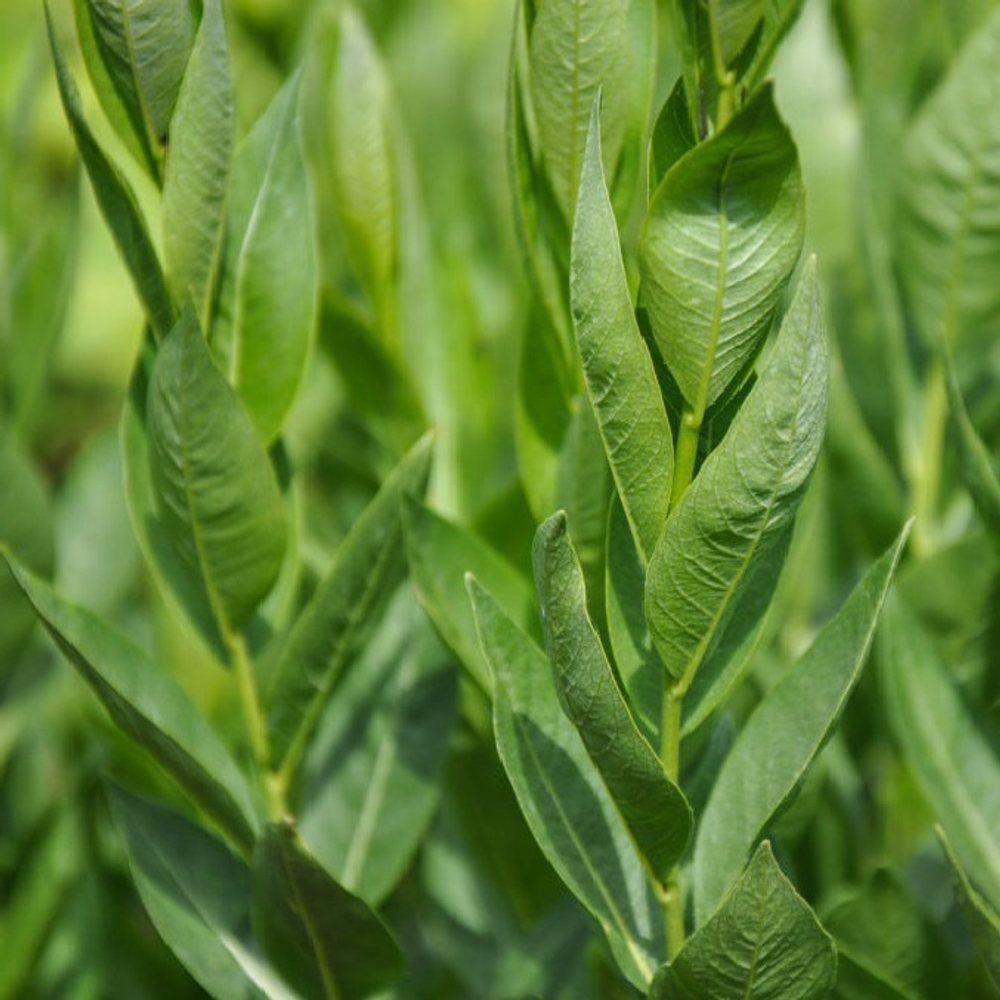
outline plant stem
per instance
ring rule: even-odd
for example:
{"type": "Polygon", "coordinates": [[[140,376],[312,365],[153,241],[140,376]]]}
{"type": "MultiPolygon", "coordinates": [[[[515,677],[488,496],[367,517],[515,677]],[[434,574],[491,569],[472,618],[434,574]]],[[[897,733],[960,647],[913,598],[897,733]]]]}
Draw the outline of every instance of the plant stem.
{"type": "MultiPolygon", "coordinates": [[[[661,732],[661,759],[666,773],[672,782],[679,785],[680,769],[681,717],[682,696],[675,683],[666,685],[663,698],[661,732]]],[[[685,936],[683,917],[683,897],[679,865],[670,871],[664,894],[666,950],[668,960],[672,960],[680,950],[684,942],[685,936]]]]}
{"type": "Polygon", "coordinates": [[[685,405],[681,418],[675,455],[671,500],[671,507],[676,505],[692,480],[697,453],[702,420],[702,416],[685,405]]]}
{"type": "Polygon", "coordinates": [[[939,356],[935,355],[928,370],[924,393],[924,409],[916,467],[911,471],[914,491],[913,511],[916,517],[913,530],[912,545],[915,552],[923,556],[933,550],[934,525],[944,446],[947,411],[946,389],[943,364],[939,356]]]}

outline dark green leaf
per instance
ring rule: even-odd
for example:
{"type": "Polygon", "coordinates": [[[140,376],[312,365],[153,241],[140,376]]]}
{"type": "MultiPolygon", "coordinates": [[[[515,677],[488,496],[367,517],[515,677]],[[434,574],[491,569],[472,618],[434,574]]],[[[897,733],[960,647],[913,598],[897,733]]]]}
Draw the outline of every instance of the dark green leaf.
{"type": "Polygon", "coordinates": [[[656,344],[694,413],[700,413],[717,400],[753,358],[768,330],[799,256],[804,232],[804,195],[795,147],[775,108],[771,86],[766,87],[726,127],[678,161],[665,176],[651,202],[640,244],[643,301],[647,306],[656,344]]]}
{"type": "Polygon", "coordinates": [[[679,77],[659,113],[655,122],[650,140],[649,163],[649,189],[655,191],[664,177],[677,161],[697,144],[698,138],[693,129],[687,106],[683,77],[679,77]]]}
{"type": "Polygon", "coordinates": [[[724,64],[730,65],[746,44],[757,25],[763,18],[767,0],[710,0],[720,53],[724,64]]]}
{"type": "Polygon", "coordinates": [[[694,824],[690,808],[680,789],[668,777],[658,756],[636,726],[616,682],[599,637],[587,613],[582,570],[569,539],[565,514],[555,514],[538,529],[533,549],[536,588],[538,592],[545,642],[562,706],[580,734],[590,756],[620,812],[652,877],[663,887],[686,847],[694,824]]]}
{"type": "Polygon", "coordinates": [[[692,872],[696,920],[702,922],[726,892],[764,828],[790,798],[839,717],[862,671],[887,592],[909,530],[907,525],[896,542],[864,575],[835,617],[827,623],[794,667],[765,697],[741,731],[720,772],[699,825],[692,872]]]}
{"type": "Polygon", "coordinates": [[[343,888],[304,850],[291,824],[270,824],[265,831],[254,860],[253,887],[253,920],[256,934],[274,965],[303,996],[360,998],[388,985],[400,975],[402,962],[399,949],[383,923],[363,901],[343,888]]]}
{"type": "Polygon", "coordinates": [[[675,960],[658,973],[650,995],[653,1000],[728,1000],[738,997],[748,1000],[818,1000],[827,996],[836,981],[837,965],[835,945],[805,901],[801,898],[775,862],[769,842],[762,843],[739,880],[711,918],[688,940],[675,960]]]}

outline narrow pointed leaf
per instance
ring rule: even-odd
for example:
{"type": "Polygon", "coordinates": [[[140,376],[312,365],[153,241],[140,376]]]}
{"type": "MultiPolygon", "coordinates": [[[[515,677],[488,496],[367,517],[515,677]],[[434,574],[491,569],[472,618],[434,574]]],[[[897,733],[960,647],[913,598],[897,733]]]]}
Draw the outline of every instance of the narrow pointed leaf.
{"type": "Polygon", "coordinates": [[[913,318],[928,345],[937,346],[942,336],[950,346],[961,340],[992,338],[1000,305],[1000,286],[994,279],[1000,260],[1000,123],[993,112],[1000,98],[1000,79],[995,71],[1000,52],[1000,12],[995,12],[970,39],[942,82],[927,101],[906,136],[903,146],[897,223],[894,230],[899,268],[913,318]]]}
{"type": "Polygon", "coordinates": [[[117,726],[144,749],[242,849],[252,843],[257,820],[244,777],[224,745],[181,688],[137,647],[98,618],[64,601],[55,591],[17,563],[8,562],[21,587],[58,647],[103,703],[117,726]]]}
{"type": "Polygon", "coordinates": [[[578,731],[653,878],[662,886],[687,846],[693,824],[692,812],[682,792],[664,771],[661,760],[637,728],[615,680],[598,635],[588,615],[582,570],[569,538],[566,517],[561,511],[547,520],[537,531],[533,551],[536,581],[546,646],[562,706],[578,731]]]}
{"type": "Polygon", "coordinates": [[[679,77],[659,113],[656,119],[650,139],[649,160],[649,189],[655,191],[666,174],[682,156],[689,152],[699,141],[694,131],[688,111],[683,77],[679,77]]]}
{"type": "Polygon", "coordinates": [[[625,976],[636,986],[645,990],[659,961],[662,937],[661,910],[628,832],[574,725],[563,712],[544,653],[517,627],[488,593],[470,578],[469,587],[482,646],[493,673],[495,733],[501,760],[531,831],[549,861],[575,895],[597,919],[625,976]]]}
{"type": "Polygon", "coordinates": [[[193,302],[202,327],[207,325],[210,302],[215,289],[226,216],[226,199],[233,147],[234,117],[232,82],[221,0],[205,0],[201,22],[180,88],[170,128],[170,145],[163,184],[164,249],[167,272],[172,292],[179,303],[193,302]]]}
{"type": "Polygon", "coordinates": [[[817,459],[825,425],[827,390],[826,352],[815,268],[811,264],[803,274],[794,300],[784,320],[769,363],[717,449],[712,452],[668,520],[648,568],[645,603],[650,630],[668,673],[689,683],[703,663],[713,674],[724,669],[723,657],[711,662],[712,651],[724,637],[730,643],[755,628],[775,587],[795,515],[817,459]]]}
{"type": "Polygon", "coordinates": [[[62,104],[101,211],[125,262],[152,327],[161,336],[165,336],[173,322],[174,310],[160,264],[134,193],[120,172],[99,145],[84,116],[78,92],[66,65],[57,41],[54,28],[46,6],[49,40],[62,104]]]}
{"type": "Polygon", "coordinates": [[[774,859],[769,842],[762,843],[739,880],[713,916],[687,941],[675,961],[658,972],[650,996],[653,1000],[728,1000],[737,996],[746,1000],[820,1000],[830,993],[838,975],[835,944],[804,900],[799,896],[774,859]]]}
{"type": "Polygon", "coordinates": [[[599,103],[595,99],[584,159],[572,238],[570,292],[573,321],[587,387],[618,493],[643,555],[648,558],[660,534],[667,513],[673,469],[673,446],[671,430],[653,364],[636,322],[620,248],[615,218],[605,182],[600,153],[599,103]]]}
{"type": "Polygon", "coordinates": [[[210,333],[211,345],[250,414],[262,440],[270,443],[276,436],[298,389],[317,316],[318,268],[311,187],[300,134],[298,110],[299,74],[289,81],[237,151],[233,166],[228,207],[228,225],[217,317],[210,333]]]}
{"type": "Polygon", "coordinates": [[[273,759],[287,770],[296,766],[321,712],[352,656],[361,648],[392,593],[404,577],[406,568],[402,531],[402,505],[404,494],[423,495],[429,476],[432,438],[429,434],[419,441],[391,474],[342,542],[332,567],[297,620],[283,650],[271,687],[267,719],[273,759]]]}
{"type": "Polygon", "coordinates": [[[394,940],[380,919],[363,901],[343,888],[304,850],[291,824],[269,824],[260,842],[254,860],[253,885],[253,921],[256,934],[273,963],[302,996],[364,997],[391,984],[402,971],[402,957],[394,940]]]}
{"type": "Polygon", "coordinates": [[[699,824],[692,870],[696,923],[703,921],[723,897],[762,831],[790,798],[835,725],[862,671],[888,590],[908,533],[908,525],[894,544],[864,575],[835,617],[828,622],[793,668],[765,697],[741,731],[718,776],[699,824]]]}
{"type": "Polygon", "coordinates": [[[219,1000],[253,1000],[264,996],[276,1000],[292,1000],[293,996],[259,954],[251,932],[251,873],[246,864],[212,836],[177,813],[116,788],[111,789],[111,801],[115,820],[124,837],[129,867],[140,897],[155,928],[176,956],[200,984],[219,1000]]]}
{"type": "Polygon", "coordinates": [[[538,125],[539,140],[551,185],[565,219],[573,219],[592,106],[599,89],[603,94],[605,130],[602,142],[604,166],[612,175],[618,159],[628,119],[630,90],[630,52],[626,5],[618,0],[548,0],[540,5],[530,33],[529,44],[531,98],[538,125]]]}
{"type": "Polygon", "coordinates": [[[244,408],[212,360],[197,324],[188,310],[159,349],[150,377],[147,401],[147,421],[152,482],[162,528],[193,581],[201,581],[222,631],[241,627],[271,588],[280,570],[285,546],[284,512],[275,473],[244,408]]]}
{"type": "Polygon", "coordinates": [[[804,0],[765,0],[763,24],[760,41],[757,45],[750,65],[741,78],[742,85],[752,91],[760,84],[767,74],[777,48],[796,22],[804,4],[804,0]]]}
{"type": "Polygon", "coordinates": [[[915,616],[901,601],[894,601],[886,608],[881,661],[885,701],[892,727],[918,783],[933,808],[955,854],[977,888],[996,911],[1000,906],[1000,759],[964,704],[949,678],[934,645],[915,616]]]}
{"type": "Polygon", "coordinates": [[[741,51],[763,17],[767,0],[711,0],[721,56],[725,64],[729,65],[741,51]]]}
{"type": "Polygon", "coordinates": [[[755,355],[768,331],[798,259],[804,234],[804,194],[795,147],[776,110],[771,87],[767,86],[722,130],[675,163],[655,192],[643,229],[639,250],[643,294],[658,349],[689,404],[698,413],[716,401],[755,355]]]}

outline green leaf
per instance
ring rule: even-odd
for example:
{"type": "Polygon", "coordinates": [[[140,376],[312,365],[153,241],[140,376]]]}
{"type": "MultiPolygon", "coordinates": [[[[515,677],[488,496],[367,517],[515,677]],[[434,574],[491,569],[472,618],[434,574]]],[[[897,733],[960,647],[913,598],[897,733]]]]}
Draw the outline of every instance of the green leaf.
{"type": "Polygon", "coordinates": [[[769,822],[790,799],[841,713],[862,671],[886,595],[909,530],[908,524],[892,547],[871,567],[853,590],[835,617],[827,623],[792,669],[764,698],[742,729],[722,767],[700,821],[691,871],[697,924],[703,921],[717,904],[742,867],[747,854],[769,822]]]}
{"type": "Polygon", "coordinates": [[[710,0],[719,46],[720,54],[724,63],[728,66],[739,55],[763,17],[767,0],[710,0]]]}
{"type": "Polygon", "coordinates": [[[600,154],[599,100],[595,100],[584,158],[572,238],[570,292],[573,321],[588,390],[619,496],[644,558],[650,555],[666,520],[673,470],[673,444],[671,430],[650,355],[636,322],[620,248],[615,218],[605,183],[600,154]]]}
{"type": "Polygon", "coordinates": [[[178,303],[193,302],[201,327],[207,327],[220,262],[226,217],[226,201],[233,147],[234,114],[231,72],[221,0],[205,0],[201,22],[179,91],[170,128],[170,148],[166,162],[163,189],[164,249],[169,284],[178,303]]]}
{"type": "Polygon", "coordinates": [[[1000,123],[993,112],[1000,97],[1000,80],[994,70],[1000,55],[1000,15],[998,11],[974,34],[908,130],[902,147],[895,252],[911,315],[927,344],[936,348],[942,338],[951,347],[971,338],[980,344],[991,341],[1000,304],[1000,285],[994,280],[1000,256],[1000,123]]]}
{"type": "Polygon", "coordinates": [[[930,803],[963,868],[995,910],[1000,907],[1000,759],[959,696],[923,626],[900,600],[888,604],[883,629],[881,655],[883,694],[892,727],[920,787],[930,803]]]}
{"type": "MultiPolygon", "coordinates": [[[[44,576],[50,576],[54,570],[55,554],[53,515],[47,490],[31,465],[9,438],[0,431],[0,546],[14,553],[25,566],[44,576]]],[[[35,613],[21,592],[16,579],[6,565],[0,565],[0,673],[10,664],[26,642],[35,622],[35,613]]]]}
{"type": "MultiPolygon", "coordinates": [[[[195,37],[195,27],[190,6],[185,0],[86,0],[97,47],[117,97],[124,107],[135,135],[141,140],[147,168],[157,177],[181,83],[195,37]]],[[[105,108],[110,103],[99,85],[96,90],[105,108]]]]}
{"type": "Polygon", "coordinates": [[[678,78],[655,121],[650,139],[649,160],[649,189],[655,191],[669,170],[698,143],[698,137],[694,131],[688,111],[683,76],[678,78]]]}
{"type": "Polygon", "coordinates": [[[525,632],[537,631],[537,615],[534,594],[528,582],[506,559],[473,533],[443,518],[415,498],[406,496],[403,507],[404,533],[411,577],[422,605],[444,640],[457,655],[480,689],[487,694],[491,692],[491,676],[479,644],[475,622],[464,585],[464,575],[469,571],[491,592],[525,632]]]}
{"type": "Polygon", "coordinates": [[[804,193],[794,144],[774,105],[772,88],[768,85],[723,129],[676,162],[655,192],[644,224],[639,249],[643,300],[647,306],[656,344],[691,408],[698,415],[715,402],[752,360],[766,336],[799,256],[804,232],[804,193]]]}
{"type": "Polygon", "coordinates": [[[253,921],[256,934],[274,964],[301,995],[351,998],[362,997],[391,984],[402,972],[402,957],[396,944],[379,918],[363,901],[343,888],[304,850],[289,822],[267,826],[254,859],[253,888],[253,921]]]}
{"type": "Polygon", "coordinates": [[[728,1000],[737,996],[749,1000],[817,1000],[828,995],[838,977],[835,945],[805,901],[799,896],[774,859],[769,842],[762,842],[742,876],[711,918],[687,941],[676,959],[658,973],[649,996],[654,1000],[728,1000]]]}
{"type": "Polygon", "coordinates": [[[646,989],[662,953],[661,911],[626,828],[577,731],[562,710],[545,655],[514,623],[488,593],[471,578],[468,584],[484,654],[491,665],[494,681],[494,725],[500,757],[527,821],[541,849],[562,879],[599,922],[622,972],[637,988],[646,989]]]}
{"type": "Polygon", "coordinates": [[[148,753],[243,850],[250,846],[258,822],[244,777],[214,731],[180,687],[128,639],[91,614],[68,603],[40,579],[8,557],[8,564],[56,645],[102,701],[117,726],[148,753]]]}
{"type": "Polygon", "coordinates": [[[631,58],[626,3],[615,0],[547,0],[540,6],[530,32],[529,47],[531,94],[546,171],[562,213],[568,221],[573,218],[592,107],[599,90],[603,93],[605,131],[602,142],[603,161],[609,176],[614,174],[629,116],[631,58]]]}
{"type": "Polygon", "coordinates": [[[227,233],[215,319],[209,335],[212,348],[255,423],[259,437],[268,444],[276,437],[298,390],[316,321],[318,285],[318,269],[313,201],[300,130],[298,102],[300,76],[296,74],[288,81],[236,152],[230,186],[227,233]]]}
{"type": "Polygon", "coordinates": [[[763,7],[763,26],[760,40],[755,49],[752,60],[745,72],[741,74],[741,85],[752,92],[762,82],[770,66],[777,48],[795,23],[803,7],[805,0],[765,0],[763,7]]]}
{"type": "Polygon", "coordinates": [[[649,565],[644,606],[650,630],[668,673],[688,686],[703,663],[713,676],[726,668],[726,656],[712,655],[722,641],[721,653],[756,627],[774,591],[794,517],[817,459],[824,431],[827,390],[827,370],[821,306],[814,264],[809,265],[801,278],[796,296],[783,322],[771,359],[719,446],[711,453],[669,518],[649,565]]]}
{"type": "Polygon", "coordinates": [[[317,731],[316,738],[303,767],[299,828],[304,841],[321,863],[346,888],[374,906],[381,903],[398,882],[417,850],[439,801],[438,780],[455,721],[456,675],[449,657],[436,638],[408,588],[401,588],[374,636],[343,683],[317,731]]]}
{"type": "Polygon", "coordinates": [[[661,760],[637,728],[615,680],[598,635],[587,613],[583,574],[569,536],[565,513],[559,512],[540,525],[532,550],[546,649],[553,670],[561,704],[578,731],[591,758],[617,806],[653,879],[663,887],[688,844],[694,819],[684,795],[665,773],[661,760]]]}
{"type": "Polygon", "coordinates": [[[297,620],[284,647],[270,690],[267,721],[273,759],[290,778],[328,699],[352,657],[362,646],[392,593],[405,576],[406,566],[402,532],[402,504],[404,494],[423,495],[428,480],[433,439],[429,433],[415,445],[390,475],[341,544],[332,567],[297,620]]]}
{"type": "Polygon", "coordinates": [[[268,457],[257,438],[250,417],[212,360],[194,317],[187,311],[161,346],[151,372],[146,406],[151,476],[161,527],[180,559],[193,587],[203,587],[224,636],[245,622],[271,588],[280,571],[285,545],[284,515],[279,487],[268,457]]]}
{"type": "Polygon", "coordinates": [[[160,264],[133,191],[121,173],[101,148],[85,119],[76,87],[70,75],[59,47],[51,17],[46,7],[49,40],[61,101],[104,219],[124,260],[150,323],[158,335],[165,336],[174,322],[174,310],[160,264]]]}
{"type": "Polygon", "coordinates": [[[246,864],[207,832],[171,810],[131,795],[120,788],[111,788],[110,797],[116,822],[123,835],[131,874],[153,926],[181,962],[203,987],[220,1000],[247,1000],[264,996],[274,1000],[290,1000],[293,996],[260,956],[251,933],[251,873],[246,864]]]}

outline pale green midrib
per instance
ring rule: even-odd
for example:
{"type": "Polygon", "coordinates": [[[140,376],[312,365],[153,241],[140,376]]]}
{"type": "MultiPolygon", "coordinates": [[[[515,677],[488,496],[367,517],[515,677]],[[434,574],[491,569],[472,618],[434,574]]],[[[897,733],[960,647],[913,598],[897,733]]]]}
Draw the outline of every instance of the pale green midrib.
{"type": "Polygon", "coordinates": [[[377,820],[388,789],[390,773],[395,754],[396,746],[394,739],[383,738],[380,743],[369,784],[369,788],[360,812],[343,866],[341,881],[345,888],[356,891],[360,886],[362,872],[377,830],[377,820]]]}
{"type": "MultiPolygon", "coordinates": [[[[614,897],[600,875],[591,864],[589,856],[575,829],[564,810],[557,789],[550,783],[548,776],[535,751],[534,744],[523,724],[519,722],[520,716],[511,706],[511,716],[541,780],[578,854],[613,919],[612,922],[616,930],[623,939],[630,953],[647,980],[651,979],[654,971],[650,966],[646,956],[637,943],[620,910],[614,897]]],[[[631,835],[627,837],[632,842],[631,835]]]]}
{"type": "Polygon", "coordinates": [[[760,905],[757,910],[757,928],[745,987],[742,1000],[750,1000],[757,972],[764,930],[764,906],[760,905]]]}
{"type": "Polygon", "coordinates": [[[129,67],[141,111],[145,138],[150,151],[155,159],[160,142],[159,137],[153,134],[152,113],[147,100],[144,85],[138,74],[138,60],[134,46],[131,12],[127,0],[119,0],[120,7],[129,61],[129,67]]]}

